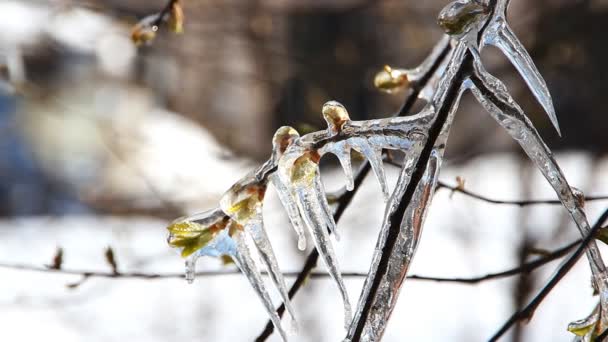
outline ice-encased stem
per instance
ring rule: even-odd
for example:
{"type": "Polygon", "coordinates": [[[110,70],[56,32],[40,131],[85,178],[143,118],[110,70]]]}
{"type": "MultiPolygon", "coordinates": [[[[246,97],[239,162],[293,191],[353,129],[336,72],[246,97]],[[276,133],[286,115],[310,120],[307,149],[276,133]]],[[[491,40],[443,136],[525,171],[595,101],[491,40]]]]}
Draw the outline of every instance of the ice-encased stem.
{"type": "Polygon", "coordinates": [[[304,225],[301,219],[297,203],[296,202],[295,195],[289,187],[288,188],[276,172],[269,176],[269,178],[277,192],[280,200],[287,213],[289,219],[298,237],[298,249],[302,250],[306,250],[306,238],[304,230],[304,225]]]}
{"type": "MultiPolygon", "coordinates": [[[[505,128],[512,138],[517,141],[554,189],[558,197],[573,219],[584,238],[591,230],[584,211],[549,149],[520,107],[512,98],[507,91],[503,83],[485,71],[480,61],[476,59],[475,66],[475,76],[472,80],[474,85],[471,89],[475,97],[499,124],[505,128]]],[[[608,295],[608,284],[606,280],[606,269],[596,242],[591,241],[586,252],[594,278],[595,283],[600,293],[603,321],[608,324],[608,303],[605,299],[608,295]]]]}
{"type": "Polygon", "coordinates": [[[252,222],[245,226],[245,230],[250,234],[260,255],[263,262],[264,263],[273,282],[277,288],[291,318],[291,324],[297,331],[297,326],[295,312],[291,304],[284,278],[281,272],[275,255],[265,230],[261,219],[256,222],[252,222]]]}
{"type": "Polygon", "coordinates": [[[350,303],[346,289],[338,265],[337,259],[329,236],[328,229],[332,229],[328,224],[325,213],[316,190],[306,185],[301,184],[296,186],[295,190],[298,201],[299,208],[304,220],[310,231],[317,250],[327,268],[330,275],[336,284],[342,297],[344,307],[345,323],[345,327],[348,327],[352,315],[350,303]]]}
{"type": "MultiPolygon", "coordinates": [[[[428,212],[437,183],[444,152],[452,122],[462,94],[466,88],[463,84],[460,90],[428,160],[424,174],[417,186],[411,201],[406,208],[401,225],[401,229],[391,253],[387,271],[381,278],[377,293],[373,298],[368,298],[371,290],[371,280],[375,275],[388,234],[390,223],[389,217],[394,212],[396,204],[403,196],[409,184],[413,171],[423,147],[423,142],[407,153],[403,167],[393,194],[388,204],[381,232],[376,247],[369,273],[364,284],[353,322],[357,322],[360,318],[365,303],[371,300],[371,309],[362,331],[360,341],[378,341],[382,338],[391,314],[397,302],[401,287],[416,251],[421,235],[425,219],[428,212]]],[[[349,339],[355,335],[356,324],[352,324],[349,331],[349,339]]]]}
{"type": "Polygon", "coordinates": [[[236,248],[237,252],[232,256],[235,262],[241,271],[248,279],[251,285],[258,295],[265,307],[275,328],[279,331],[283,341],[287,341],[287,335],[282,326],[280,318],[277,313],[268,292],[265,287],[261,274],[254,262],[246,242],[245,237],[242,233],[238,232],[232,236],[236,244],[236,248]]]}

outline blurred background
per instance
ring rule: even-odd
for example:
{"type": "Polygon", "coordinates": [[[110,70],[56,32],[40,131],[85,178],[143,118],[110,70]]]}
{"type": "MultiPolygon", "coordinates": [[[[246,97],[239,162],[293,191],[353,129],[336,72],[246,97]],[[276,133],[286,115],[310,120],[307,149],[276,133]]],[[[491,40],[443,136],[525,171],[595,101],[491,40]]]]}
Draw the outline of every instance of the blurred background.
{"type": "MultiPolygon", "coordinates": [[[[363,0],[182,0],[186,19],[183,35],[160,30],[152,45],[137,47],[130,41],[130,30],[138,20],[165,7],[166,0],[14,0],[0,0],[0,267],[0,340],[32,341],[44,338],[66,341],[252,341],[261,331],[268,317],[244,277],[233,275],[197,279],[193,286],[180,279],[103,279],[16,269],[16,264],[45,267],[61,247],[64,270],[113,272],[103,253],[111,246],[119,272],[181,273],[184,262],[166,243],[165,225],[175,217],[212,208],[231,184],[269,156],[271,135],[278,126],[290,125],[304,132],[325,128],[319,111],[328,99],[342,102],[356,121],[387,116],[399,109],[405,94],[389,95],[375,91],[371,79],[385,65],[410,68],[421,62],[441,35],[434,18],[447,1],[363,0]]],[[[555,153],[571,184],[589,195],[608,195],[608,117],[605,113],[608,47],[604,43],[608,17],[608,1],[541,0],[512,2],[509,22],[534,59],[552,94],[564,137],[559,138],[541,108],[507,60],[491,47],[483,52],[492,73],[503,79],[555,153]]],[[[562,208],[547,206],[524,207],[493,205],[441,190],[434,201],[412,272],[421,275],[466,277],[509,269],[545,250],[553,250],[577,238],[576,229],[562,208]]],[[[485,340],[541,287],[558,263],[553,263],[531,274],[473,285],[407,281],[385,341],[485,340]]],[[[553,199],[555,195],[520,150],[468,94],[457,113],[441,179],[454,185],[456,175],[466,179],[466,188],[496,199],[553,199]]],[[[571,340],[566,323],[586,316],[594,306],[587,264],[581,260],[526,325],[517,326],[505,341],[571,340]]],[[[383,203],[378,185],[370,178],[339,224],[343,239],[336,244],[343,271],[367,272],[383,211],[383,203]]],[[[327,279],[310,280],[294,301],[302,326],[294,341],[337,341],[343,338],[341,305],[334,285],[327,279]]],[[[300,253],[277,198],[271,190],[265,209],[268,230],[284,271],[299,271],[307,253],[300,253]]],[[[327,188],[337,190],[345,181],[331,160],[322,161],[327,188]]],[[[607,202],[589,202],[586,209],[591,223],[607,207],[607,202]]],[[[356,304],[363,279],[347,279],[351,301],[356,304]]],[[[234,269],[215,260],[200,260],[199,270],[234,269]]],[[[396,169],[388,172],[394,182],[396,169]]]]}

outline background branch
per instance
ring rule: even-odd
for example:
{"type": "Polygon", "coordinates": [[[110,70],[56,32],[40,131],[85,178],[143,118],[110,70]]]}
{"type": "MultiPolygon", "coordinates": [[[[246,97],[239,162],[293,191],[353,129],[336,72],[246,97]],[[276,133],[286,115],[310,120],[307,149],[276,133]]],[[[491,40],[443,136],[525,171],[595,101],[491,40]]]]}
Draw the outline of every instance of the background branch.
{"type": "MultiPolygon", "coordinates": [[[[477,284],[486,281],[513,276],[524,273],[528,273],[542,266],[563,256],[575,247],[581,243],[580,239],[553,251],[549,252],[536,260],[525,263],[517,267],[502,271],[474,277],[439,277],[419,275],[412,275],[407,278],[422,281],[428,281],[471,284],[477,284]]],[[[67,269],[31,265],[16,263],[0,263],[0,268],[16,270],[51,273],[67,275],[78,275],[83,277],[83,279],[96,278],[123,279],[142,279],[146,280],[180,278],[184,278],[184,273],[157,273],[135,272],[121,272],[117,270],[110,272],[85,270],[67,269]]],[[[213,277],[242,274],[237,269],[225,271],[204,271],[196,273],[197,277],[213,277]]],[[[342,277],[366,277],[368,273],[360,272],[342,272],[342,277]]],[[[325,272],[309,272],[307,278],[326,278],[330,275],[325,272]]],[[[299,272],[283,272],[284,277],[299,277],[303,273],[299,272]]]]}
{"type": "Polygon", "coordinates": [[[573,267],[584,252],[589,243],[594,239],[596,234],[601,228],[604,223],[608,218],[608,210],[607,208],[594,225],[589,233],[575,251],[563,264],[559,266],[556,272],[541,290],[529,303],[525,308],[516,311],[490,339],[490,341],[496,341],[502,336],[514,325],[520,321],[531,319],[535,311],[542,302],[551,291],[559,282],[573,267]]]}

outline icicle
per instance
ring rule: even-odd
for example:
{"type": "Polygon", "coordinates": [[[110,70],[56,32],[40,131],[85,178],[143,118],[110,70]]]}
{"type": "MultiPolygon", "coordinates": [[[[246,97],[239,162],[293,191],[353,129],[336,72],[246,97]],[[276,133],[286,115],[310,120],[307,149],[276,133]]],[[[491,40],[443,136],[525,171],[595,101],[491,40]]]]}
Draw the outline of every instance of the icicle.
{"type": "Polygon", "coordinates": [[[550,120],[560,136],[562,136],[551,96],[545,81],[535,65],[532,59],[523,45],[516,36],[506,21],[506,10],[509,2],[504,0],[499,0],[493,16],[483,35],[482,46],[487,45],[492,45],[497,47],[503,52],[518,71],[538,101],[549,116],[550,120]]]}
{"type": "Polygon", "coordinates": [[[301,217],[296,201],[295,196],[289,188],[282,181],[278,174],[274,174],[270,176],[270,180],[275,188],[281,202],[287,213],[289,219],[298,237],[298,249],[302,251],[306,249],[306,238],[304,230],[304,226],[301,217]]]}
{"type": "Polygon", "coordinates": [[[237,231],[231,236],[235,243],[237,252],[233,257],[237,265],[243,274],[245,274],[252,286],[262,301],[273,324],[280,334],[283,341],[287,341],[287,335],[281,324],[281,320],[276,311],[269,294],[266,289],[261,275],[251,256],[250,251],[246,243],[244,235],[241,232],[237,231]]]}
{"type": "Polygon", "coordinates": [[[352,170],[351,157],[351,147],[346,140],[334,143],[328,144],[325,149],[326,151],[335,155],[338,159],[341,165],[347,180],[346,183],[346,189],[351,192],[354,188],[354,175],[352,170]]]}
{"type": "Polygon", "coordinates": [[[263,224],[263,203],[265,192],[267,188],[266,181],[258,181],[254,175],[265,168],[263,165],[259,170],[254,171],[253,174],[245,177],[231,187],[222,197],[220,201],[220,206],[222,210],[241,226],[244,226],[247,233],[251,235],[256,247],[260,254],[273,282],[278,289],[292,319],[291,320],[295,328],[295,314],[290,302],[285,282],[263,224]]]}
{"type": "Polygon", "coordinates": [[[251,222],[246,225],[245,229],[252,237],[257,249],[260,254],[261,258],[267,269],[272,281],[278,289],[284,303],[291,317],[291,325],[297,330],[296,316],[290,300],[284,278],[281,272],[275,255],[263,225],[263,223],[260,219],[259,221],[251,222]]]}
{"type": "Polygon", "coordinates": [[[190,285],[194,282],[196,270],[196,262],[198,258],[198,256],[194,255],[192,255],[185,260],[185,279],[190,285]]]}
{"type": "Polygon", "coordinates": [[[332,244],[329,238],[328,229],[335,232],[336,228],[332,215],[327,211],[325,193],[320,182],[318,164],[320,156],[315,151],[309,152],[303,154],[294,161],[292,166],[287,168],[289,175],[297,200],[298,207],[303,219],[310,231],[317,250],[327,268],[330,275],[337,285],[343,300],[345,316],[345,327],[350,322],[351,314],[351,310],[346,288],[344,284],[339,270],[337,258],[334,252],[332,244]]]}
{"type": "Polygon", "coordinates": [[[382,150],[377,148],[372,147],[366,138],[351,138],[350,142],[353,148],[362,154],[369,161],[372,168],[380,184],[385,201],[387,201],[390,196],[385,174],[384,169],[382,158],[382,150]]]}
{"type": "MultiPolygon", "coordinates": [[[[303,223],[295,200],[295,196],[290,188],[282,180],[277,172],[275,172],[269,175],[269,179],[272,183],[276,190],[280,200],[286,211],[289,219],[298,237],[298,249],[302,250],[302,251],[306,249],[306,240],[303,223]]],[[[295,140],[299,138],[299,133],[291,127],[287,126],[281,126],[275,133],[273,139],[273,158],[274,164],[278,164],[280,158],[286,150],[295,140]]]]}
{"type": "MultiPolygon", "coordinates": [[[[577,199],[549,149],[545,144],[528,118],[507,91],[503,83],[485,71],[480,61],[475,60],[475,75],[477,79],[472,80],[474,85],[471,89],[474,95],[482,105],[507,131],[521,146],[529,157],[536,165],[554,189],[558,197],[569,212],[579,229],[582,236],[586,236],[590,230],[586,216],[580,203],[577,199]],[[478,82],[490,92],[483,92],[477,87],[478,82]]],[[[600,292],[602,319],[606,319],[608,315],[608,304],[606,300],[608,289],[608,283],[606,277],[606,269],[595,241],[591,241],[588,246],[587,253],[596,285],[600,292]]]]}
{"type": "Polygon", "coordinates": [[[316,247],[330,275],[338,287],[344,305],[345,327],[348,327],[352,316],[350,304],[346,288],[344,284],[333,247],[329,237],[326,215],[315,191],[305,186],[297,186],[296,191],[299,200],[300,210],[303,214],[304,221],[309,228],[316,247]]]}
{"type": "Polygon", "coordinates": [[[321,213],[324,221],[327,222],[329,229],[334,235],[335,239],[338,241],[340,240],[340,236],[337,230],[337,225],[334,219],[332,211],[329,206],[326,195],[326,192],[319,174],[314,180],[313,188],[317,196],[318,201],[320,204],[322,209],[321,213]]]}

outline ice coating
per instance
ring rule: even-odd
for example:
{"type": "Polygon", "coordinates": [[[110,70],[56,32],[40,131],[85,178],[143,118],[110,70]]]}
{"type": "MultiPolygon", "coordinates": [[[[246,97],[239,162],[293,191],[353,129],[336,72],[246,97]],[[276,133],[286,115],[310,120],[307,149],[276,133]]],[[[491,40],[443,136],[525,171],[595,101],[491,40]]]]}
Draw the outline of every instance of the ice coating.
{"type": "Polygon", "coordinates": [[[437,21],[439,25],[447,34],[457,36],[465,34],[486,17],[489,13],[489,9],[487,5],[478,1],[470,0],[459,0],[451,2],[442,9],[438,16],[437,21]]]}
{"type": "Polygon", "coordinates": [[[353,322],[349,330],[348,338],[354,337],[357,323],[360,319],[365,302],[370,302],[370,312],[364,324],[361,336],[361,341],[378,341],[382,338],[392,311],[396,305],[400,289],[416,251],[420,239],[425,218],[428,212],[437,182],[445,148],[451,126],[460,98],[467,86],[462,85],[457,98],[449,113],[445,124],[433,148],[423,176],[416,188],[413,198],[406,208],[401,225],[401,229],[391,253],[387,271],[382,277],[375,296],[370,299],[371,285],[371,279],[375,278],[378,264],[381,258],[388,235],[390,224],[389,218],[396,209],[396,204],[406,191],[416,164],[423,147],[423,142],[418,143],[405,157],[404,164],[395,188],[394,193],[389,202],[368,275],[364,284],[353,322]]]}
{"type": "Polygon", "coordinates": [[[548,115],[557,132],[561,137],[561,132],[559,126],[551,95],[544,79],[538,70],[529,54],[523,45],[516,36],[506,21],[506,12],[509,0],[499,0],[496,8],[488,26],[483,35],[481,48],[485,45],[492,45],[500,49],[515,67],[522,77],[537,100],[541,105],[548,115]]]}
{"type": "MultiPolygon", "coordinates": [[[[552,154],[520,107],[511,97],[503,83],[485,71],[481,62],[477,59],[475,63],[475,79],[472,79],[474,85],[471,89],[475,97],[497,122],[506,129],[509,134],[517,141],[554,189],[558,197],[573,219],[584,238],[591,230],[585,214],[580,202],[573,192],[552,154]]],[[[596,287],[600,294],[600,301],[602,325],[606,326],[608,322],[608,304],[605,300],[608,296],[608,286],[606,269],[595,241],[591,241],[586,251],[587,257],[590,263],[596,287]]]]}

